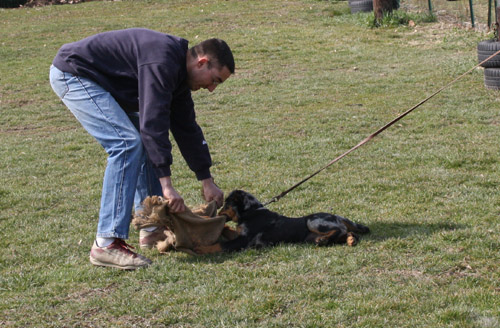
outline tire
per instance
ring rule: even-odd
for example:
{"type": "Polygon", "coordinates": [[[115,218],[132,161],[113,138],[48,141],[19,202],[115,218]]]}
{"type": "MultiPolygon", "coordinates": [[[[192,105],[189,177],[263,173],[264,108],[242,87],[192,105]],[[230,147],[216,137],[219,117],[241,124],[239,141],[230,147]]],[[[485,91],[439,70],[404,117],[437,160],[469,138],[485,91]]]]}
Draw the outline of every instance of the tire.
{"type": "Polygon", "coordinates": [[[485,87],[489,89],[500,90],[500,68],[485,68],[484,71],[484,81],[485,87]]]}
{"type": "MultiPolygon", "coordinates": [[[[500,50],[500,42],[493,40],[486,40],[478,43],[477,49],[478,55],[478,63],[480,63],[492,55],[500,50]]],[[[500,68],[500,54],[497,55],[481,65],[482,67],[489,68],[500,68]]]]}
{"type": "Polygon", "coordinates": [[[351,13],[364,12],[368,12],[373,11],[373,0],[350,0],[349,2],[349,6],[351,10],[351,13]]]}

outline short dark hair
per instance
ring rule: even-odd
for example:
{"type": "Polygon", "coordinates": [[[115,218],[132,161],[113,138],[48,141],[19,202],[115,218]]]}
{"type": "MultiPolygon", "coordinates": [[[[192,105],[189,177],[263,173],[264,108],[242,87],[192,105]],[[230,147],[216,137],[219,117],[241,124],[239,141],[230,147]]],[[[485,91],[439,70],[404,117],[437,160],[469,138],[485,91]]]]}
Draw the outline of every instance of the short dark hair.
{"type": "Polygon", "coordinates": [[[207,55],[212,58],[216,60],[220,66],[220,68],[226,66],[232,75],[235,70],[234,58],[230,48],[225,41],[216,38],[212,38],[204,41],[192,47],[190,50],[193,57],[198,57],[202,55],[207,55]]]}

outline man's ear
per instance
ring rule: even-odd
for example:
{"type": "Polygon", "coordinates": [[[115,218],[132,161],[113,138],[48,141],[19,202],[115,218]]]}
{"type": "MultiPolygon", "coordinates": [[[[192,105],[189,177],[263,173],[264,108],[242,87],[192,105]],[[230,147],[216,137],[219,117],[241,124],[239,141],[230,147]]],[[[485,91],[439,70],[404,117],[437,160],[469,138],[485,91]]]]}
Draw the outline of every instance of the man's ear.
{"type": "Polygon", "coordinates": [[[198,57],[197,62],[197,66],[200,68],[204,65],[208,63],[209,61],[207,57],[205,56],[201,56],[203,57],[198,57]]]}

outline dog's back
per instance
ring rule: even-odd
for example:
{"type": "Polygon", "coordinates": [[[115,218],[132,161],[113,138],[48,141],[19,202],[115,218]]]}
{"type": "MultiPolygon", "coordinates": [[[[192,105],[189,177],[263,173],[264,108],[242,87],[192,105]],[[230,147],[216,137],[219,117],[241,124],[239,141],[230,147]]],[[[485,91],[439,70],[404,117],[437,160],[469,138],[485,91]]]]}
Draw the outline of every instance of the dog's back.
{"type": "Polygon", "coordinates": [[[246,233],[249,235],[255,235],[260,234],[268,244],[275,244],[281,242],[299,242],[304,241],[308,233],[307,225],[307,221],[305,217],[299,218],[289,218],[263,207],[258,209],[242,213],[242,214],[238,223],[247,229],[246,233]]]}
{"type": "Polygon", "coordinates": [[[369,228],[361,224],[356,223],[346,218],[336,215],[328,213],[317,213],[306,216],[307,224],[308,228],[312,231],[317,231],[322,233],[329,231],[333,229],[339,229],[346,232],[352,232],[364,234],[370,232],[369,228]]]}

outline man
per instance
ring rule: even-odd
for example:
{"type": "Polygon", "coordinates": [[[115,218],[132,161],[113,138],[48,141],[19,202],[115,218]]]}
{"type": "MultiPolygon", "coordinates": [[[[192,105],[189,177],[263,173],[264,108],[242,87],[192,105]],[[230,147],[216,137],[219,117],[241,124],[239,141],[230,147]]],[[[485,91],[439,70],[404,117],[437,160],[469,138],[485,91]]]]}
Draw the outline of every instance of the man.
{"type": "MultiPolygon", "coordinates": [[[[168,200],[170,209],[174,212],[185,211],[184,200],[173,186],[170,167],[172,163],[171,147],[169,130],[173,135],[187,164],[201,182],[205,201],[217,201],[218,206],[222,205],[223,193],[215,184],[210,174],[211,160],[209,150],[201,129],[196,122],[191,92],[203,88],[211,92],[234,73],[234,58],[228,45],[220,39],[206,40],[188,50],[188,40],[151,30],[135,28],[101,33],[76,42],[63,45],[53,61],[50,72],[50,81],[53,89],[82,125],[103,147],[109,155],[104,177],[97,236],[90,253],[90,262],[95,265],[131,269],[150,265],[150,260],[132,251],[123,240],[128,238],[132,206],[140,210],[140,204],[147,195],[161,195],[168,200]]],[[[155,232],[141,231],[141,246],[150,247],[155,232]]]]}

